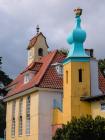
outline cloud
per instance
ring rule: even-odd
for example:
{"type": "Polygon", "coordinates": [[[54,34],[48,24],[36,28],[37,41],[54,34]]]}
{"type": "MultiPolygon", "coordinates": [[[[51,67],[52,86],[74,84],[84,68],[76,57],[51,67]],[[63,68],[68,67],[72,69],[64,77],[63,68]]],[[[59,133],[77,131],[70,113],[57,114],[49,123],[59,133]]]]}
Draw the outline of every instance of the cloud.
{"type": "Polygon", "coordinates": [[[73,9],[77,7],[80,7],[84,9],[83,11],[82,22],[82,26],[87,32],[87,39],[85,43],[85,47],[87,48],[91,48],[95,49],[95,54],[97,58],[105,58],[104,47],[105,42],[104,41],[105,29],[104,31],[105,21],[105,12],[104,10],[105,0],[100,1],[92,0],[79,0],[81,1],[73,0],[42,0],[0,0],[0,34],[1,32],[0,39],[0,54],[3,58],[3,63],[4,69],[10,76],[15,77],[27,64],[27,52],[26,50],[28,43],[32,36],[36,34],[36,25],[39,24],[42,32],[43,32],[47,39],[49,46],[51,49],[58,48],[63,48],[61,47],[69,48],[69,46],[66,42],[66,38],[69,32],[73,29],[74,23],[74,16],[73,9]]]}

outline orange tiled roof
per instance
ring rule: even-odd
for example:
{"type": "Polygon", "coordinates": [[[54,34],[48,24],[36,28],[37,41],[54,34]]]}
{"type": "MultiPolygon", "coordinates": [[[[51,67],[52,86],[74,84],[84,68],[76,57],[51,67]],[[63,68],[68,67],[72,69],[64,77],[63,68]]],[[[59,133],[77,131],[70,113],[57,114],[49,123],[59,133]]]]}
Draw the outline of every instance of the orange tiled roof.
{"type": "Polygon", "coordinates": [[[105,92],[105,78],[99,70],[99,88],[104,94],[105,92]]]}
{"type": "MultiPolygon", "coordinates": [[[[6,97],[13,96],[11,95],[17,94],[21,92],[36,86],[37,87],[46,88],[59,89],[63,89],[63,78],[62,76],[58,74],[56,70],[52,64],[61,62],[62,61],[65,59],[66,55],[62,54],[57,51],[52,51],[54,52],[51,52],[47,55],[41,58],[38,62],[34,62],[32,63],[22,72],[17,77],[12,83],[8,85],[8,87],[12,87],[13,85],[13,87],[8,93],[6,97]],[[24,84],[24,76],[27,71],[29,72],[31,71],[35,71],[35,73],[31,80],[26,84],[24,84]]],[[[100,71],[99,74],[99,87],[102,92],[105,93],[105,79],[101,73],[100,71]]]]}
{"type": "Polygon", "coordinates": [[[20,73],[18,77],[9,85],[8,86],[8,87],[12,87],[14,84],[14,86],[8,93],[6,97],[13,96],[11,95],[17,94],[21,92],[31,88],[35,86],[39,87],[50,88],[58,89],[62,89],[63,83],[62,84],[63,80],[62,77],[58,75],[56,71],[52,65],[52,64],[57,62],[64,61],[62,60],[66,57],[65,56],[64,54],[59,54],[59,52],[58,51],[55,51],[51,52],[47,55],[43,57],[38,61],[40,62],[35,62],[28,66],[24,71],[20,73]],[[35,74],[31,80],[26,84],[24,84],[24,73],[30,70],[37,70],[37,74],[36,72],[35,74]],[[39,65],[41,66],[38,66],[39,65]]]}

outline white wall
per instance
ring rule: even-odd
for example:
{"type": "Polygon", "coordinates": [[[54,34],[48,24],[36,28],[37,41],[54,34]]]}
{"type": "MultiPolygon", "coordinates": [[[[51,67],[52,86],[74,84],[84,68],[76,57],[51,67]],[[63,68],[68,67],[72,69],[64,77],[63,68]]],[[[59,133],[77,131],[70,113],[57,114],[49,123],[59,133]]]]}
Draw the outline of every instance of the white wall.
{"type": "Polygon", "coordinates": [[[92,58],[91,57],[90,63],[91,77],[91,95],[93,96],[101,94],[101,90],[100,92],[99,87],[98,72],[98,61],[96,59],[92,58]]]}
{"type": "Polygon", "coordinates": [[[53,100],[55,99],[60,102],[62,97],[62,93],[50,92],[39,92],[39,140],[52,140],[52,127],[51,124],[52,126],[53,113],[52,115],[53,111],[53,100]]]}

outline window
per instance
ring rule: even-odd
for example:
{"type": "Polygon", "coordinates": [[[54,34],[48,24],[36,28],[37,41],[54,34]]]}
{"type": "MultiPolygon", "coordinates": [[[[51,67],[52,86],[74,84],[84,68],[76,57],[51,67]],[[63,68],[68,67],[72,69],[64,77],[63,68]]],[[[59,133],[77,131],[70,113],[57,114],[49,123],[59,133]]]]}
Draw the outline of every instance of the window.
{"type": "Polygon", "coordinates": [[[79,82],[82,82],[82,69],[80,69],[78,70],[79,76],[79,82]]]}
{"type": "Polygon", "coordinates": [[[16,105],[16,101],[13,101],[12,106],[12,121],[11,132],[11,136],[14,137],[15,135],[15,113],[16,105]]]}
{"type": "Polygon", "coordinates": [[[41,48],[38,49],[38,54],[39,56],[43,56],[43,49],[41,48]]]}
{"type": "Polygon", "coordinates": [[[22,134],[22,124],[23,124],[22,120],[22,116],[20,116],[19,119],[19,136],[23,135],[22,134]]]}
{"type": "Polygon", "coordinates": [[[105,102],[103,103],[101,103],[101,110],[105,110],[105,102]]]}
{"type": "Polygon", "coordinates": [[[57,65],[56,68],[58,74],[61,75],[63,74],[63,69],[62,65],[57,65]]]}
{"type": "Polygon", "coordinates": [[[66,71],[66,84],[68,84],[68,71],[66,71]]]}
{"type": "Polygon", "coordinates": [[[19,102],[19,136],[23,135],[22,134],[22,126],[23,120],[22,115],[23,103],[23,99],[21,98],[19,102]]]}
{"type": "Polygon", "coordinates": [[[31,79],[31,77],[29,73],[25,75],[24,78],[24,84],[28,83],[31,79]]]}
{"type": "Polygon", "coordinates": [[[26,100],[26,135],[29,135],[30,133],[30,96],[28,96],[26,100]]]}

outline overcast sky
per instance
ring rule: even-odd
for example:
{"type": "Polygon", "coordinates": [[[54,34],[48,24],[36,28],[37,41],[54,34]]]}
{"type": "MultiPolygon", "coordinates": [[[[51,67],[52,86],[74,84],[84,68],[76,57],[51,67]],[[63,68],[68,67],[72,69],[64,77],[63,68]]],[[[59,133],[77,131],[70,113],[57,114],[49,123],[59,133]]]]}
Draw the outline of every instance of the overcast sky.
{"type": "Polygon", "coordinates": [[[93,48],[95,51],[95,55],[98,59],[101,58],[105,58],[105,0],[51,0],[0,0],[0,54],[3,58],[3,68],[10,77],[14,77],[24,69],[24,68],[27,64],[27,51],[26,49],[30,39],[36,34],[36,25],[39,24],[41,29],[39,30],[46,36],[48,44],[50,48],[50,49],[63,48],[69,48],[69,46],[66,42],[66,39],[68,34],[73,28],[75,22],[73,9],[77,7],[79,7],[83,8],[82,23],[82,27],[86,30],[87,34],[87,38],[85,44],[84,43],[85,48],[93,48]]]}

